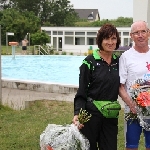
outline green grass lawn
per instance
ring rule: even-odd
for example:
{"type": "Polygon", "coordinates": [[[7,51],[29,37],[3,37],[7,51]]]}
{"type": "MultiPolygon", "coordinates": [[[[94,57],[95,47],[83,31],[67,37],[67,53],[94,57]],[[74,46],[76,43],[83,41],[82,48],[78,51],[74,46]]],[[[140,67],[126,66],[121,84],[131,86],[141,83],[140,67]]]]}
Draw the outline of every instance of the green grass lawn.
{"type": "MultiPolygon", "coordinates": [[[[10,109],[9,108],[0,106],[0,150],[40,150],[40,149],[39,143],[40,135],[44,129],[45,130],[46,126],[49,124],[70,124],[72,120],[73,116],[73,103],[71,102],[52,101],[48,101],[44,100],[46,101],[40,101],[32,102],[29,108],[21,111],[17,111],[10,109]]],[[[124,150],[124,131],[123,129],[124,127],[123,110],[120,111],[119,124],[118,145],[118,150],[124,150]]],[[[144,147],[143,140],[141,140],[139,150],[144,150],[144,147]]]]}
{"type": "MultiPolygon", "coordinates": [[[[10,46],[6,47],[8,46],[2,46],[1,49],[1,54],[4,55],[11,55],[12,53],[12,47],[10,46]]],[[[15,53],[17,54],[21,54],[22,52],[22,47],[20,46],[16,46],[15,49],[15,53]]],[[[29,46],[27,47],[28,49],[26,50],[28,51],[26,52],[31,54],[33,49],[33,46],[30,46],[30,49],[29,46]]]]}

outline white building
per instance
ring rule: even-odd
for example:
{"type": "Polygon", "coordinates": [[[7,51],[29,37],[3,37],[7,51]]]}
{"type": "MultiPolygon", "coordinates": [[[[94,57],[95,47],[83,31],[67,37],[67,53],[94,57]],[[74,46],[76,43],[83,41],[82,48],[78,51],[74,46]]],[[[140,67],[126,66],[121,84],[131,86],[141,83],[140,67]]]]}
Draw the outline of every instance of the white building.
{"type": "MultiPolygon", "coordinates": [[[[133,22],[137,21],[142,20],[148,23],[149,29],[150,27],[150,0],[143,0],[145,1],[139,0],[134,0],[133,3],[133,22]]],[[[149,39],[149,43],[150,45],[150,41],[149,39]]]]}
{"type": "MultiPolygon", "coordinates": [[[[81,53],[89,52],[88,51],[88,49],[94,48],[93,49],[97,48],[96,41],[97,31],[101,28],[97,27],[41,27],[41,29],[46,31],[46,32],[50,37],[50,43],[47,43],[52,46],[54,46],[52,47],[58,51],[72,52],[81,53]]],[[[121,46],[129,45],[131,43],[130,34],[130,27],[117,27],[117,29],[119,32],[121,39],[121,46]]]]}

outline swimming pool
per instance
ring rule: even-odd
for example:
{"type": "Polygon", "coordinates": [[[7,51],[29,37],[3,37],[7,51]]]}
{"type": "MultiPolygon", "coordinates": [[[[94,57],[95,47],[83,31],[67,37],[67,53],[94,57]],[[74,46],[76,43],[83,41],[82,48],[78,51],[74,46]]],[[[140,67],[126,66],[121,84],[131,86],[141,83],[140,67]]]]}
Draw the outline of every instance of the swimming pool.
{"type": "Polygon", "coordinates": [[[85,57],[86,56],[57,55],[49,55],[45,56],[41,55],[17,55],[14,60],[12,56],[1,56],[2,64],[2,79],[9,79],[26,80],[44,82],[58,83],[65,84],[78,85],[79,71],[79,66],[81,65],[82,61],[85,57]]]}

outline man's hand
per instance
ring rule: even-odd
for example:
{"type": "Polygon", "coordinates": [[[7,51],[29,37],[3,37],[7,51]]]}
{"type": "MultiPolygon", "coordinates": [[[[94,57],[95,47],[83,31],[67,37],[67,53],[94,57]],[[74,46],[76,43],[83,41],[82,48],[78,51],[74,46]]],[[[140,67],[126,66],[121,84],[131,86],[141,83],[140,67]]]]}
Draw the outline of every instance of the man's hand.
{"type": "Polygon", "coordinates": [[[134,101],[130,103],[129,108],[130,106],[130,111],[134,114],[138,113],[137,112],[136,108],[137,106],[136,101],[135,103],[134,101]]]}

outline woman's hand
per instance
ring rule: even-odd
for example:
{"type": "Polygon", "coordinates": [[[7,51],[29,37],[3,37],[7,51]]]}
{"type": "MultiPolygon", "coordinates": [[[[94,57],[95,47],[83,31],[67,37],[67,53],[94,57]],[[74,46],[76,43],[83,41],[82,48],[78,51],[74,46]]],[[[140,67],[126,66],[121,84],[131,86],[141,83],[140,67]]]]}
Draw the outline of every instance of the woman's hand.
{"type": "Polygon", "coordinates": [[[75,115],[72,121],[74,125],[78,127],[78,129],[82,129],[84,126],[82,123],[81,125],[78,119],[78,115],[75,115]]]}

